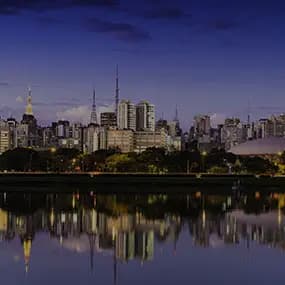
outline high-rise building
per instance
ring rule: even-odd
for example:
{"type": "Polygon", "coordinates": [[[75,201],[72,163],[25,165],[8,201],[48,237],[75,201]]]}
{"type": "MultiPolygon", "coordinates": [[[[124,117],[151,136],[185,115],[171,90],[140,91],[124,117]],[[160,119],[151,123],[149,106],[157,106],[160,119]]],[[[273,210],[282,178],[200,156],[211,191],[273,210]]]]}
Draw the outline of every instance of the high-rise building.
{"type": "Polygon", "coordinates": [[[155,106],[147,101],[141,101],[140,103],[136,105],[136,127],[137,131],[154,131],[155,129],[155,106]]]}
{"type": "Polygon", "coordinates": [[[135,105],[128,100],[123,100],[119,103],[118,110],[118,114],[117,121],[119,130],[120,129],[125,129],[136,130],[136,112],[135,105]]]}
{"type": "Polygon", "coordinates": [[[1,154],[6,151],[10,148],[10,131],[8,127],[1,127],[0,130],[0,154],[1,154]]]}
{"type": "Polygon", "coordinates": [[[22,119],[21,124],[24,124],[28,126],[28,132],[27,137],[28,135],[27,142],[27,146],[31,147],[39,145],[38,144],[39,138],[38,134],[37,121],[33,114],[32,103],[32,95],[30,87],[28,90],[27,103],[25,112],[22,119]]]}
{"type": "Polygon", "coordinates": [[[102,112],[100,115],[100,123],[101,127],[110,128],[115,128],[117,125],[117,118],[115,113],[113,112],[102,112]]]}
{"type": "Polygon", "coordinates": [[[100,146],[99,142],[100,136],[100,130],[99,126],[94,124],[90,124],[87,129],[87,138],[86,145],[88,154],[89,153],[95,152],[95,151],[99,150],[100,146]]]}
{"type": "Polygon", "coordinates": [[[17,133],[16,129],[17,127],[17,123],[16,119],[12,118],[8,118],[7,121],[7,127],[9,128],[10,136],[10,148],[12,149],[17,147],[17,133]]]}
{"type": "Polygon", "coordinates": [[[210,123],[210,116],[206,115],[198,115],[194,117],[194,136],[196,139],[205,135],[210,135],[211,124],[210,123]]]}
{"type": "Polygon", "coordinates": [[[27,147],[29,146],[28,141],[29,136],[28,133],[28,124],[23,124],[21,123],[17,125],[16,130],[16,147],[27,147]]]}
{"type": "Polygon", "coordinates": [[[50,127],[46,127],[42,129],[42,137],[43,147],[47,148],[48,147],[54,147],[58,146],[58,138],[56,136],[54,128],[50,127]]]}
{"type": "Polygon", "coordinates": [[[246,124],[244,128],[241,123],[239,118],[227,118],[221,132],[221,141],[225,146],[226,151],[234,146],[239,144],[245,141],[246,139],[243,134],[246,133],[246,124]]]}
{"type": "Polygon", "coordinates": [[[60,120],[57,122],[56,131],[56,136],[60,138],[68,138],[70,133],[69,132],[69,128],[70,124],[69,121],[65,120],[60,120]]]}

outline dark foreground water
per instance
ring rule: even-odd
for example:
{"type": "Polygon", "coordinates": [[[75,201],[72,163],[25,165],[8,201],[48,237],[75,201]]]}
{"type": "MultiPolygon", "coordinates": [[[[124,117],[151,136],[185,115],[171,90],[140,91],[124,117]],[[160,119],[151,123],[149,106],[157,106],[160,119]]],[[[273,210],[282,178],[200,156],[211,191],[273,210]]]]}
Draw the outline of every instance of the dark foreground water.
{"type": "Polygon", "coordinates": [[[285,284],[285,219],[284,215],[285,195],[280,193],[270,193],[264,194],[257,192],[246,194],[239,192],[224,194],[206,194],[202,192],[174,195],[110,195],[97,194],[92,192],[81,194],[75,192],[68,194],[52,193],[48,194],[40,193],[0,193],[0,284],[54,284],[67,285],[85,284],[285,284]]]}

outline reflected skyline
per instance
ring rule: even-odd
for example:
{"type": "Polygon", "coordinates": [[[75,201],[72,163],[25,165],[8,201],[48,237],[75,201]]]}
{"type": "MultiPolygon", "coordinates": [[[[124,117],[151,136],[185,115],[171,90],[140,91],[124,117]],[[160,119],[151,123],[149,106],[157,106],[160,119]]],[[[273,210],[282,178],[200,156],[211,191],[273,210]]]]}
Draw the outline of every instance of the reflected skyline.
{"type": "Polygon", "coordinates": [[[285,237],[284,208],[285,194],[279,193],[270,193],[262,195],[258,192],[247,194],[239,192],[234,192],[229,195],[218,195],[196,192],[189,195],[182,194],[176,195],[106,195],[90,192],[82,194],[76,193],[62,194],[0,193],[0,239],[2,244],[16,242],[20,247],[22,252],[17,252],[17,258],[24,269],[26,275],[33,271],[33,253],[39,246],[38,242],[44,237],[51,244],[68,252],[72,252],[76,256],[85,255],[88,262],[89,271],[97,273],[95,264],[100,258],[107,257],[112,264],[109,269],[113,276],[113,284],[117,283],[118,267],[127,266],[136,261],[142,264],[147,263],[160,262],[162,249],[166,246],[170,247],[173,255],[176,256],[181,239],[189,238],[189,246],[204,249],[210,248],[218,250],[223,247],[239,245],[243,248],[250,250],[258,245],[284,251],[285,247],[285,237]]]}

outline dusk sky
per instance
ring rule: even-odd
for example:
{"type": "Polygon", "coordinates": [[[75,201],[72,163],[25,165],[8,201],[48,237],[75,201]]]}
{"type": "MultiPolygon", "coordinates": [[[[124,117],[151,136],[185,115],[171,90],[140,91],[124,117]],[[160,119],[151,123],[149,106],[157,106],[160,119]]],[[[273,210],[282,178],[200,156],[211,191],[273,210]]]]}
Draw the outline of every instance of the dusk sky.
{"type": "Polygon", "coordinates": [[[226,115],[246,117],[249,107],[253,118],[281,112],[285,110],[285,62],[284,58],[285,46],[285,2],[281,0],[239,0],[233,1],[201,0],[31,0],[0,0],[0,28],[1,36],[0,59],[0,115],[4,117],[11,115],[19,119],[24,110],[28,85],[32,87],[34,113],[40,124],[59,119],[88,120],[93,87],[95,87],[99,106],[108,106],[114,101],[115,85],[115,66],[119,63],[120,75],[120,98],[137,102],[142,99],[148,100],[156,105],[157,119],[163,112],[166,119],[173,119],[177,103],[180,119],[185,130],[189,128],[195,114],[200,113],[218,114],[219,118],[226,115]]]}

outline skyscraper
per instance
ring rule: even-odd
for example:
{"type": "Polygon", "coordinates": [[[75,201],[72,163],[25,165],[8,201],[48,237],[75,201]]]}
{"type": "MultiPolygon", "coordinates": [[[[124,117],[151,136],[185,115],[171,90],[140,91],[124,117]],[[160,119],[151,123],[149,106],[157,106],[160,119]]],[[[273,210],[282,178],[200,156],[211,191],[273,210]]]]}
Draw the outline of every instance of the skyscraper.
{"type": "Polygon", "coordinates": [[[28,115],[34,116],[33,115],[32,104],[32,100],[31,89],[29,86],[28,91],[27,102],[25,114],[28,115]]]}
{"type": "Polygon", "coordinates": [[[118,106],[118,114],[117,121],[119,130],[120,129],[130,129],[135,131],[136,129],[136,112],[135,105],[128,100],[121,100],[121,101],[118,106]]]}
{"type": "Polygon", "coordinates": [[[147,101],[141,101],[136,107],[136,129],[139,131],[154,131],[155,129],[155,106],[147,101]]]}
{"type": "Polygon", "coordinates": [[[32,97],[31,88],[28,88],[27,104],[26,107],[25,112],[22,119],[21,123],[28,126],[28,134],[27,146],[36,146],[38,143],[39,136],[38,135],[37,121],[33,114],[32,103],[32,97]]]}
{"type": "Polygon", "coordinates": [[[93,124],[97,125],[98,124],[97,119],[96,104],[96,97],[95,88],[93,91],[93,101],[91,115],[90,119],[90,123],[93,124]]]}
{"type": "Polygon", "coordinates": [[[205,135],[209,135],[210,133],[211,124],[210,123],[210,116],[206,115],[198,115],[194,117],[194,126],[195,138],[201,137],[205,135]]]}

